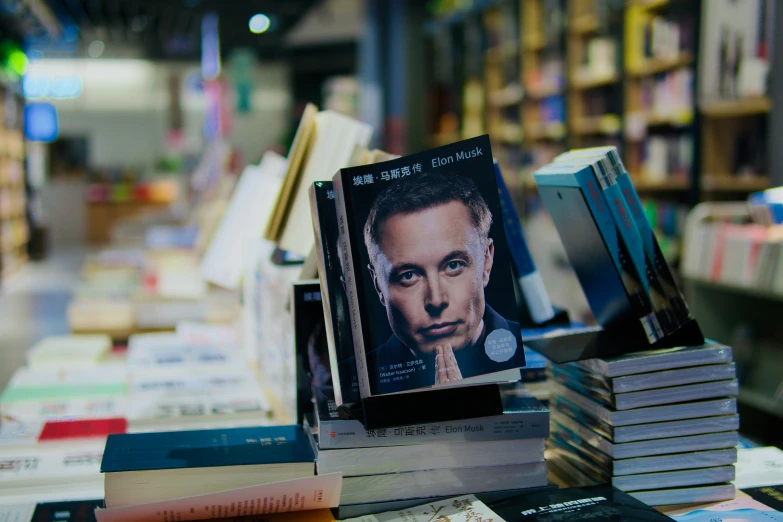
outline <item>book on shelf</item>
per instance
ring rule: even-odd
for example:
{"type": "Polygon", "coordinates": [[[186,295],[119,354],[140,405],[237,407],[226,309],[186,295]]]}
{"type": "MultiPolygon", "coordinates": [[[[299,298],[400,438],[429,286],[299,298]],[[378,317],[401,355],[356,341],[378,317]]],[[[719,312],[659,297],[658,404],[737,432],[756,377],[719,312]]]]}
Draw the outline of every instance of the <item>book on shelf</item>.
{"type": "Polygon", "coordinates": [[[314,242],[312,227],[309,221],[309,202],[307,192],[312,182],[327,180],[333,173],[349,164],[356,146],[368,146],[372,131],[371,127],[350,118],[329,110],[319,111],[313,104],[307,104],[288,155],[288,167],[269,222],[264,235],[267,240],[277,243],[283,250],[290,251],[306,257],[314,242]]]}
{"type": "Polygon", "coordinates": [[[314,475],[314,454],[306,435],[300,426],[278,426],[156,433],[143,433],[108,436],[100,471],[104,474],[106,507],[110,508],[150,503],[268,483],[307,477],[314,475]]]}
{"type": "Polygon", "coordinates": [[[482,136],[387,162],[339,170],[332,180],[345,265],[345,275],[360,395],[363,397],[496,380],[492,374],[525,366],[509,257],[488,136],[482,136]]]}
{"type": "Polygon", "coordinates": [[[334,200],[334,189],[331,181],[315,182],[310,188],[310,199],[316,243],[315,247],[318,266],[318,271],[324,304],[323,309],[326,326],[326,334],[335,402],[339,405],[356,402],[359,398],[358,381],[352,331],[348,315],[348,303],[344,281],[344,262],[339,244],[339,231],[334,200]]]}
{"type": "Polygon", "coordinates": [[[471,442],[480,442],[504,440],[545,438],[549,435],[549,410],[534,398],[517,396],[512,394],[503,394],[504,414],[497,416],[424,424],[401,426],[392,428],[367,430],[357,419],[341,419],[334,402],[324,397],[316,401],[316,417],[315,432],[319,441],[319,447],[324,450],[345,448],[471,442]]]}
{"type": "Polygon", "coordinates": [[[0,481],[4,494],[18,494],[35,487],[56,487],[63,483],[80,484],[87,486],[101,483],[99,469],[104,450],[103,441],[85,441],[77,445],[40,445],[0,449],[0,467],[3,471],[0,481]]]}

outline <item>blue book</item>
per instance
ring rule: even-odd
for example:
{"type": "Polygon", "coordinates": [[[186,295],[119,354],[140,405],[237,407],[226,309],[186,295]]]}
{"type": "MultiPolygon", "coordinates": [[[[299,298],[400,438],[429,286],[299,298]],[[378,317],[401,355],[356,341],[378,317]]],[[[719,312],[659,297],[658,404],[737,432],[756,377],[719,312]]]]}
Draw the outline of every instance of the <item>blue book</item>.
{"type": "MultiPolygon", "coordinates": [[[[635,245],[628,245],[624,239],[631,234],[624,234],[616,222],[606,195],[599,185],[592,165],[575,165],[551,164],[535,172],[534,176],[537,184],[542,187],[553,187],[574,188],[579,190],[614,265],[616,272],[627,295],[632,309],[643,327],[648,340],[652,344],[663,337],[663,332],[653,309],[651,298],[645,284],[646,276],[637,264],[633,262],[633,257],[629,250],[635,245]]],[[[591,292],[586,290],[586,295],[591,301],[591,292]]],[[[605,292],[605,288],[594,290],[605,292]]],[[[562,237],[564,231],[559,230],[562,237]]]]}
{"type": "Polygon", "coordinates": [[[311,477],[315,472],[315,455],[306,435],[300,426],[288,426],[235,428],[174,432],[109,435],[100,468],[104,475],[105,500],[107,508],[158,502],[275,482],[311,477]]]}
{"type": "Polygon", "coordinates": [[[528,247],[521,224],[498,164],[495,162],[494,167],[500,201],[501,213],[505,227],[505,233],[509,248],[513,265],[528,309],[531,317],[536,324],[541,324],[553,318],[555,313],[542,278],[536,267],[528,247]]]}
{"type": "Polygon", "coordinates": [[[300,426],[251,427],[190,431],[109,435],[100,468],[102,473],[200,468],[222,466],[260,465],[314,462],[314,454],[306,436],[300,426]]]}

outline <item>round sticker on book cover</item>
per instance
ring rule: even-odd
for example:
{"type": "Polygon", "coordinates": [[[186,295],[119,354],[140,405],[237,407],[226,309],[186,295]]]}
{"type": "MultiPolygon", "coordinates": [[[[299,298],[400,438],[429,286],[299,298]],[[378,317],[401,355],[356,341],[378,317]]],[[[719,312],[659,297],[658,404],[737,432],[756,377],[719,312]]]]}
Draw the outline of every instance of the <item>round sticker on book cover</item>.
{"type": "Polygon", "coordinates": [[[498,363],[507,361],[514,356],[517,350],[517,343],[515,337],[510,331],[500,328],[489,333],[484,343],[487,356],[493,361],[498,363]]]}

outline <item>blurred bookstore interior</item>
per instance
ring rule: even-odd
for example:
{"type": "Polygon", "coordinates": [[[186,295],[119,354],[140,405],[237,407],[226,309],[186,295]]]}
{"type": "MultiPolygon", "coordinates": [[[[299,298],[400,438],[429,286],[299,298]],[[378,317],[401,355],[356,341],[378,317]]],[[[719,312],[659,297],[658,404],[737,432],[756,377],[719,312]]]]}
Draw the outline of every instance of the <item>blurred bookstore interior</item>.
{"type": "MultiPolygon", "coordinates": [[[[778,0],[0,0],[0,391],[0,521],[55,520],[56,510],[4,511],[6,505],[99,499],[98,521],[147,519],[146,504],[203,495],[292,479],[314,480],[307,464],[316,458],[318,475],[343,472],[338,518],[396,510],[472,492],[488,495],[448,509],[507,510],[497,502],[531,488],[609,484],[653,506],[740,499],[782,511],[783,488],[767,502],[756,489],[783,485],[783,377],[783,144],[774,140],[782,129],[783,17],[778,0]],[[381,274],[385,232],[395,217],[417,215],[487,187],[500,194],[501,216],[491,216],[493,237],[483,283],[489,296],[511,265],[526,363],[515,393],[536,398],[545,429],[540,434],[496,437],[509,445],[492,449],[495,439],[436,438],[457,419],[512,415],[506,410],[403,416],[398,408],[441,408],[435,399],[393,403],[362,378],[374,363],[391,383],[433,361],[436,384],[472,378],[465,355],[449,335],[471,321],[450,318],[409,335],[443,340],[432,355],[402,333],[400,323],[418,320],[393,302],[420,285],[421,314],[431,320],[459,299],[446,280],[473,265],[453,254],[432,270],[412,262],[381,274]],[[152,432],[303,425],[310,443],[294,449],[315,454],[268,471],[252,458],[205,464],[225,470],[174,481],[151,464],[171,441],[152,432]],[[456,158],[476,160],[476,187],[437,190],[372,209],[354,191],[408,183],[455,160],[446,151],[429,158],[426,151],[486,135],[490,152],[470,140],[456,158]],[[374,322],[384,320],[382,334],[391,340],[373,352],[374,322]],[[611,235],[601,228],[601,204],[611,207],[611,235]],[[393,359],[394,342],[423,358],[393,359]],[[582,187],[576,171],[587,164],[596,177],[582,187]],[[132,481],[130,473],[150,473],[146,487],[132,481]],[[553,339],[572,339],[568,357],[564,353],[553,339]],[[638,317],[646,305],[656,326],[638,317]],[[350,228],[361,211],[371,216],[350,228]]],[[[518,322],[488,297],[481,328],[467,349],[490,350],[498,320],[512,331],[518,322]]],[[[501,367],[477,372],[476,390],[514,379],[501,367]]],[[[434,217],[400,243],[413,256],[412,241],[437,224],[434,217]]],[[[676,520],[710,520],[676,508],[663,511],[676,520]]],[[[473,228],[453,220],[437,238],[473,228]]]]}

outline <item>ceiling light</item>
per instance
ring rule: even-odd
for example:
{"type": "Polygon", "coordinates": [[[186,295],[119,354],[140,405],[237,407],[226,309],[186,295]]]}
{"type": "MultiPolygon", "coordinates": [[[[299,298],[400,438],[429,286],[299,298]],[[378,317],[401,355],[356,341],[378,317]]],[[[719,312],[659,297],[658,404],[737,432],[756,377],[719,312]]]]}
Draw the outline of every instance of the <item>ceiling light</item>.
{"type": "Polygon", "coordinates": [[[266,32],[270,28],[271,24],[270,18],[266,15],[258,13],[254,15],[249,22],[249,28],[252,33],[256,34],[260,34],[266,32]]]}
{"type": "Polygon", "coordinates": [[[105,44],[100,40],[93,40],[88,46],[87,51],[89,56],[93,58],[99,58],[103,53],[105,48],[105,44]]]}

